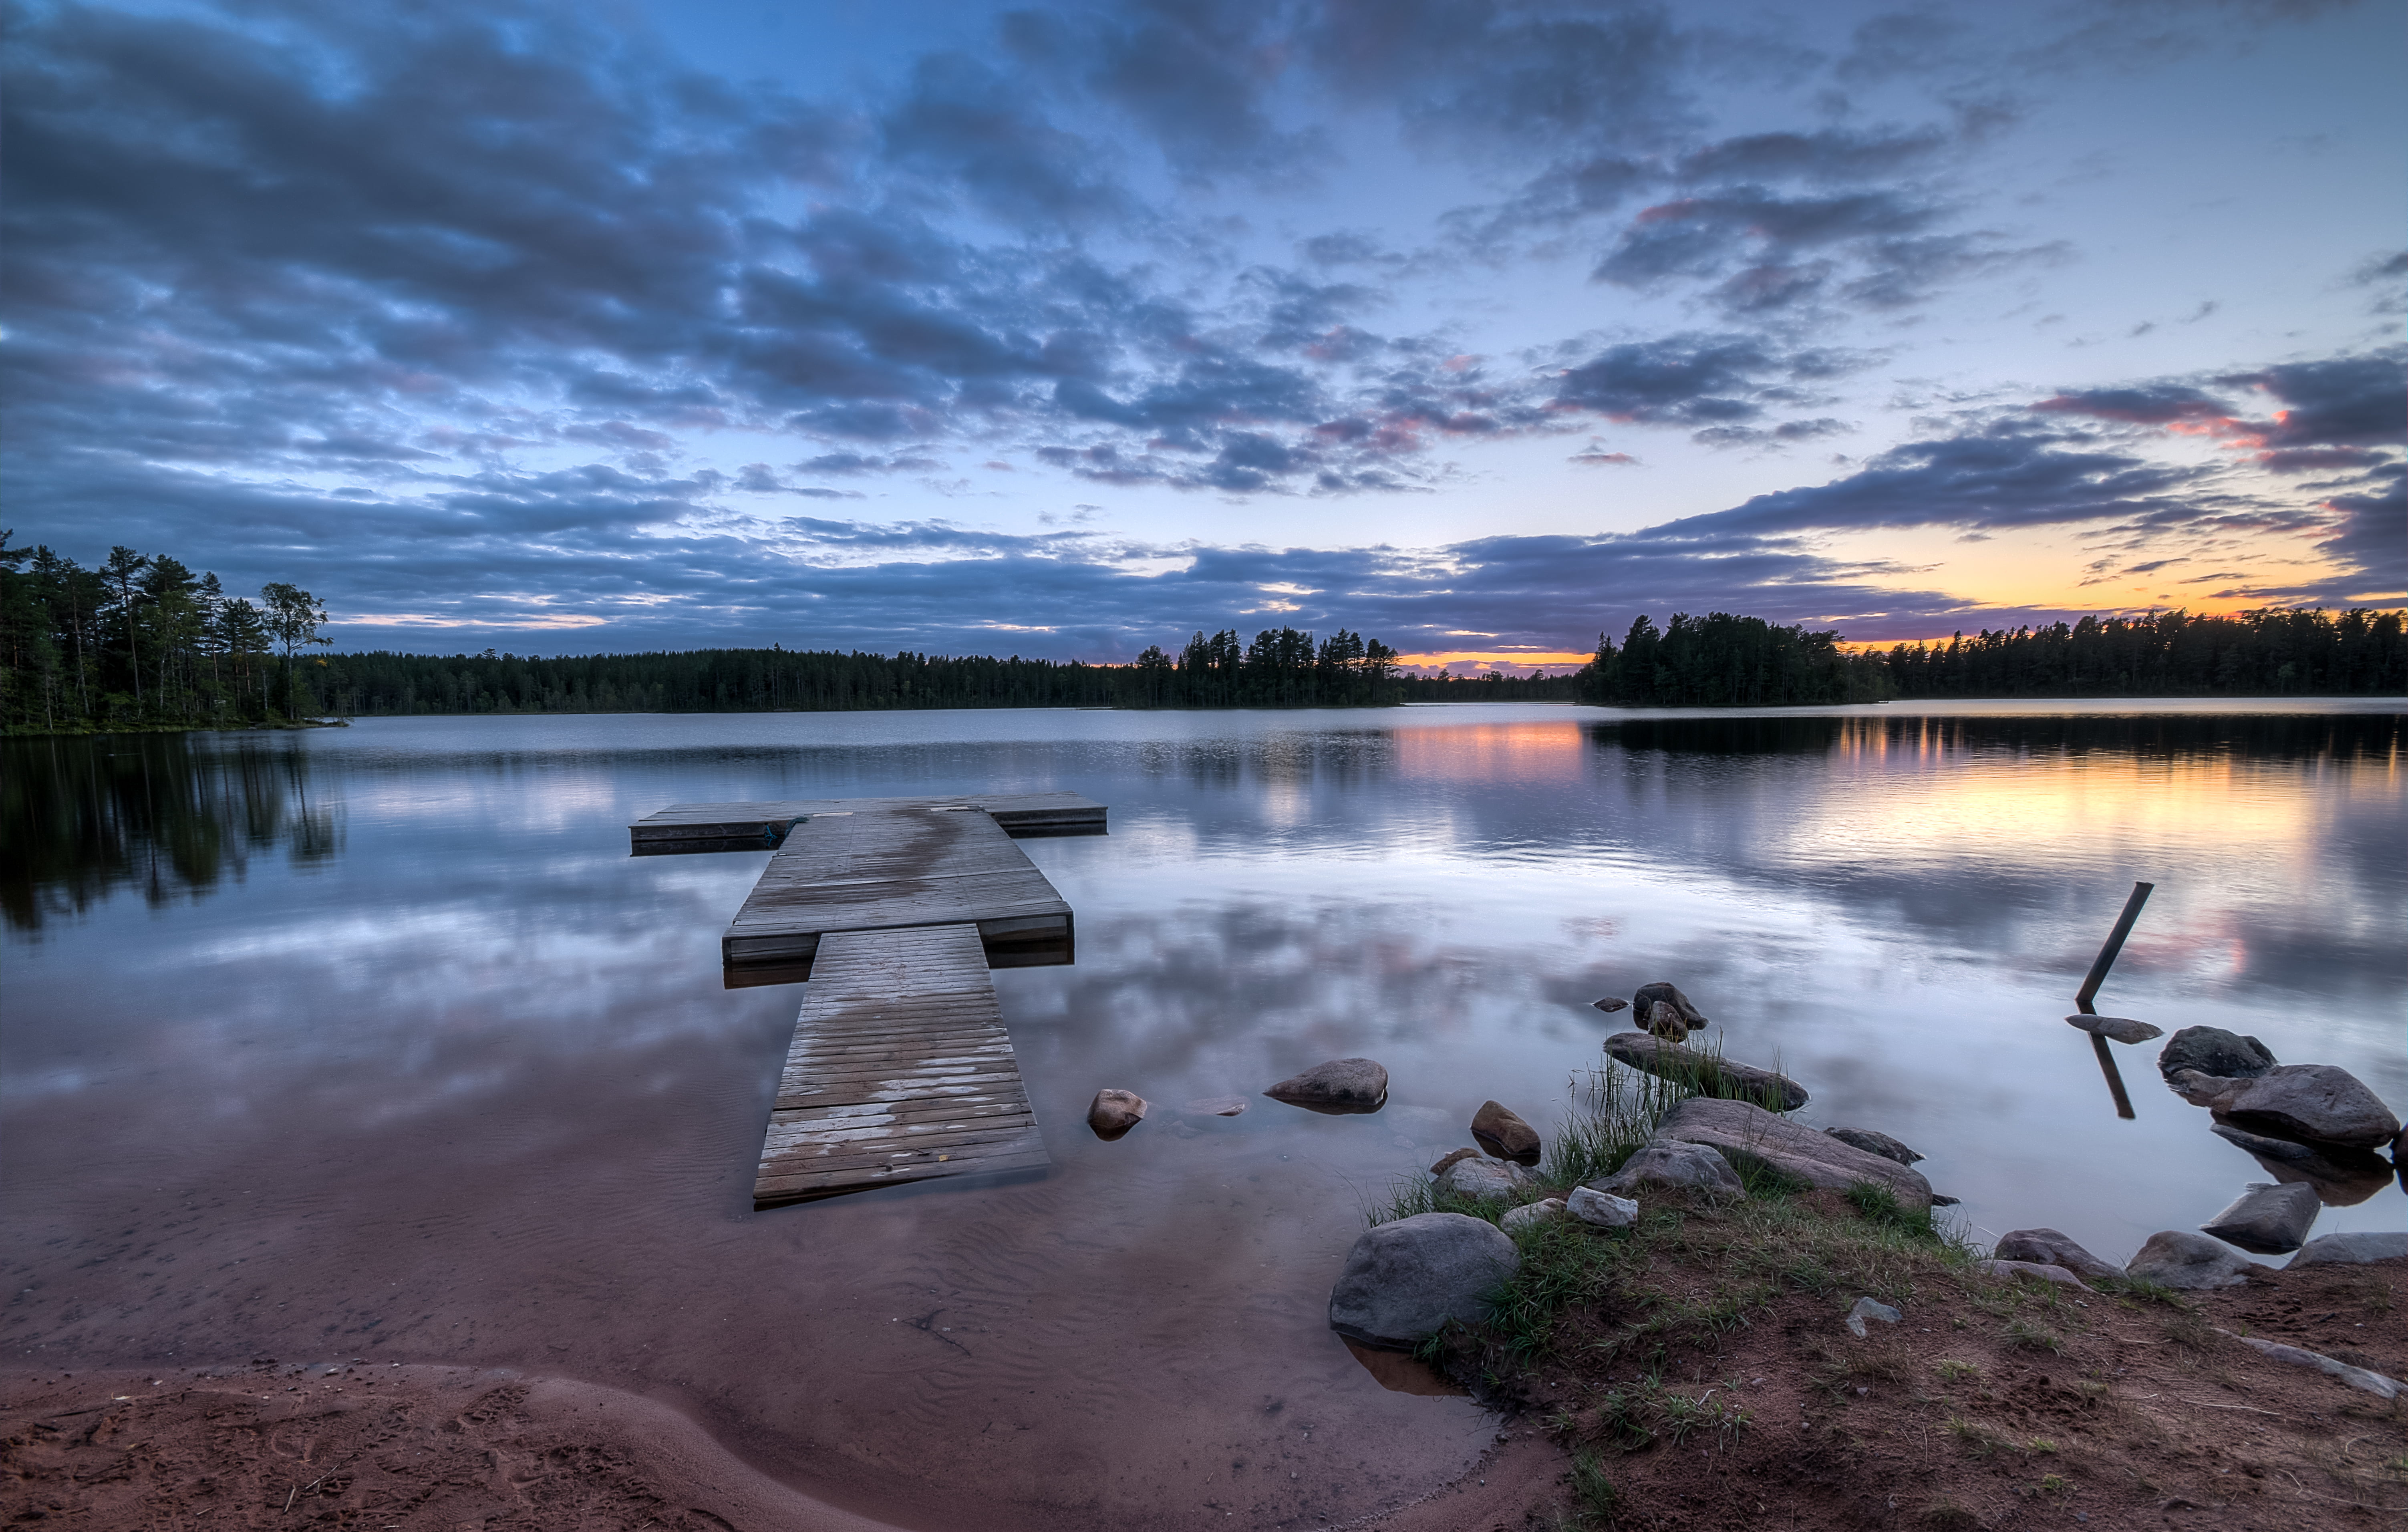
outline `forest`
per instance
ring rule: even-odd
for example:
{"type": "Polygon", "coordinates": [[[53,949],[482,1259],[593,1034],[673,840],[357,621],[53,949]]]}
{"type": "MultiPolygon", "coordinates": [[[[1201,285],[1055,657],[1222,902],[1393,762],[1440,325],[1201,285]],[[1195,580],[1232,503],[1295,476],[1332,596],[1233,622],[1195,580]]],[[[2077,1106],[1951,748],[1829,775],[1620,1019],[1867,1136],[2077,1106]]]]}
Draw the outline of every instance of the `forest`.
{"type": "Polygon", "coordinates": [[[2400,610],[2267,609],[2216,617],[2172,611],[1954,636],[1946,642],[1849,647],[1841,634],[1722,612],[1637,618],[1618,644],[1603,634],[1588,665],[1550,677],[1406,675],[1394,648],[1342,628],[1326,637],[1292,628],[1197,633],[1174,653],[1155,644],[1126,665],[1022,658],[747,648],[543,658],[510,654],[322,653],[329,614],[308,592],[285,581],[263,585],[256,600],[226,593],[214,574],[119,545],[93,569],[41,547],[11,550],[0,532],[0,733],[29,734],[282,725],[312,719],[433,714],[737,711],[1047,707],[1160,709],[1356,707],[1448,701],[1573,701],[1623,708],[1807,706],[1931,698],[2401,694],[2408,692],[2408,649],[2400,610]]]}

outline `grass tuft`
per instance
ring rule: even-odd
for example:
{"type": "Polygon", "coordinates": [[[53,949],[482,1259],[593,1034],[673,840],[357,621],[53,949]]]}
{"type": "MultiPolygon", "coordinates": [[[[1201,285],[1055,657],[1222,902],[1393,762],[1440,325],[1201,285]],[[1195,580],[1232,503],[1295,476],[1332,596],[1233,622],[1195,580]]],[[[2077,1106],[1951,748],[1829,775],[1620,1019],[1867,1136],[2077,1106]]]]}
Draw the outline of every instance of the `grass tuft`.
{"type": "Polygon", "coordinates": [[[1617,1494],[1596,1454],[1584,1453],[1574,1458],[1571,1473],[1571,1486],[1578,1525],[1588,1528],[1610,1528],[1613,1524],[1617,1494]]]}
{"type": "Polygon", "coordinates": [[[2046,1352],[2052,1354],[2062,1354],[2064,1348],[2063,1339],[2048,1327],[2036,1322],[2017,1318],[2009,1321],[2001,1333],[2009,1345],[2022,1348],[2046,1352]]]}

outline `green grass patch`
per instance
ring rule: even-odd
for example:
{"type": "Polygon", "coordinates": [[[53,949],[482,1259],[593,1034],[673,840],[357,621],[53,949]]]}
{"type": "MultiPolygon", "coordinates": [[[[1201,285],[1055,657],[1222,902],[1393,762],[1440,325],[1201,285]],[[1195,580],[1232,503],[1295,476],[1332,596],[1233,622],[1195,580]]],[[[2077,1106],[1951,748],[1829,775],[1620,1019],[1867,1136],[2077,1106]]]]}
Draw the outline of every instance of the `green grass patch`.
{"type": "Polygon", "coordinates": [[[1574,1457],[1571,1472],[1571,1489],[1577,1525],[1585,1528],[1604,1529],[1612,1526],[1618,1496],[1596,1454],[1584,1453],[1574,1457]]]}

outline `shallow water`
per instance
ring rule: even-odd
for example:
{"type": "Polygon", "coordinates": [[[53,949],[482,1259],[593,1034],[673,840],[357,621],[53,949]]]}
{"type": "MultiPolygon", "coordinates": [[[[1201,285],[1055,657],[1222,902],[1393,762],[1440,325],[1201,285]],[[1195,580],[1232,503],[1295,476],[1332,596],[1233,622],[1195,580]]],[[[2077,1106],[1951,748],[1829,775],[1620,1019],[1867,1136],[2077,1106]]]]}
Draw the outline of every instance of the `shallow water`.
{"type": "MultiPolygon", "coordinates": [[[[0,1170],[1,1349],[20,1365],[366,1357],[513,1365],[638,1389],[681,1403],[758,1464],[833,1499],[908,1523],[1011,1525],[1315,1525],[1420,1494],[1472,1460],[1495,1428],[1469,1401],[1384,1388],[1323,1325],[1326,1290],[1369,1204],[1451,1146],[1484,1097],[1506,1101],[1544,1130],[1616,1018],[1588,1002],[1671,977],[1713,1017],[1731,1056],[1782,1066],[1814,1093],[1803,1117],[1903,1138],[1977,1234],[2050,1224],[2117,1259],[2157,1229],[2195,1226],[2263,1170],[2157,1082],[2153,1047],[2114,1050],[2139,1115],[2119,1121],[2086,1039],[2058,1020],[2134,879],[2158,885],[2098,1003],[2102,1012],[2255,1033],[2285,1062],[2332,1062],[2408,1108],[2401,995],[2408,938],[2408,830],[2396,702],[1645,715],[1540,706],[1227,715],[1047,712],[394,720],[314,734],[16,742],[7,745],[5,1170],[0,1170]],[[1078,965],[998,973],[997,987],[1056,1170],[1014,1185],[901,1188],[754,1215],[749,1182],[796,993],[721,988],[716,942],[766,854],[629,859],[624,825],[673,801],[1056,789],[1111,804],[1110,837],[1022,843],[1078,911],[1078,965]],[[1242,1118],[1187,1123],[1164,1110],[1111,1145],[1083,1129],[1086,1098],[1110,1084],[1167,1103],[1260,1088],[1317,1059],[1360,1052],[1392,1070],[1392,1106],[1372,1117],[1316,1117],[1257,1097],[1242,1118]]],[[[2395,1181],[2320,1217],[2318,1233],[2408,1224],[2408,1200],[2395,1181]]]]}

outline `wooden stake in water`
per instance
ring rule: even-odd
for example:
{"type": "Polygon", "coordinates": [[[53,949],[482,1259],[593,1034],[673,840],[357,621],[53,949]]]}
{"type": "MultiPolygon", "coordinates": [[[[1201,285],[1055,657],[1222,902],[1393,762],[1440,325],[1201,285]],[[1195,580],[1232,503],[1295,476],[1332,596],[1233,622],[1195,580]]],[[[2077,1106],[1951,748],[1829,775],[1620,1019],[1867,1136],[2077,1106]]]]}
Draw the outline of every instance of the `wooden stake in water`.
{"type": "MultiPolygon", "coordinates": [[[[2096,1015],[2093,1002],[2155,885],[2137,881],[2116,923],[2100,950],[2076,996],[2077,1011],[2085,1015],[2096,1015]]],[[[2137,1117],[2105,1038],[2093,1032],[2091,1041],[2121,1119],[2131,1120],[2137,1117]]]]}

